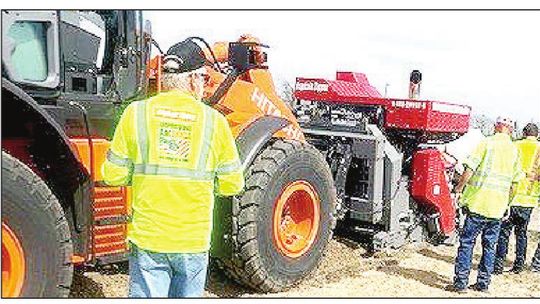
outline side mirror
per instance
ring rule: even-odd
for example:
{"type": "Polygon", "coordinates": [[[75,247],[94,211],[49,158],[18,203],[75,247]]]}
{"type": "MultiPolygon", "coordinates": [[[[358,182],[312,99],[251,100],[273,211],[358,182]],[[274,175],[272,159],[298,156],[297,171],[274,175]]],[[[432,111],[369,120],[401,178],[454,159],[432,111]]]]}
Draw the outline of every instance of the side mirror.
{"type": "MultiPolygon", "coordinates": [[[[144,46],[148,49],[148,52],[150,52],[153,41],[152,34],[152,28],[151,21],[149,20],[144,20],[143,34],[144,40],[143,41],[144,46]]],[[[150,54],[148,54],[148,58],[150,58],[150,54]]]]}
{"type": "Polygon", "coordinates": [[[149,36],[151,37],[152,33],[152,29],[151,22],[150,20],[145,20],[144,27],[144,33],[149,36]]]}
{"type": "Polygon", "coordinates": [[[256,43],[250,42],[229,42],[229,52],[228,57],[229,65],[236,69],[238,72],[242,72],[246,71],[250,69],[258,68],[267,69],[268,67],[264,65],[267,61],[267,54],[260,49],[263,48],[268,48],[268,46],[263,44],[256,43]]]}

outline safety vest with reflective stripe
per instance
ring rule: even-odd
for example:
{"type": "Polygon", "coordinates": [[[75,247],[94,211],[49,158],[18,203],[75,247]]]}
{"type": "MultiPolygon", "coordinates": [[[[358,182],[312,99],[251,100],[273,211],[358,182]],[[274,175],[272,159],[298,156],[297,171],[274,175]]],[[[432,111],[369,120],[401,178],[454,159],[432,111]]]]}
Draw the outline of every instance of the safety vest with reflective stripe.
{"type": "Polygon", "coordinates": [[[467,206],[470,211],[488,218],[498,219],[502,218],[510,203],[510,193],[511,185],[519,181],[523,176],[520,166],[519,154],[509,135],[502,133],[495,133],[497,134],[482,140],[463,164],[474,172],[464,190],[462,198],[462,205],[467,206]]]}
{"type": "MultiPolygon", "coordinates": [[[[540,196],[540,182],[532,179],[533,178],[523,178],[518,184],[515,195],[512,201],[511,205],[515,206],[530,207],[537,207],[540,196]]],[[[534,161],[540,152],[540,144],[535,137],[531,136],[516,142],[515,143],[520,153],[521,159],[521,167],[522,171],[532,176],[534,167],[534,161]]]]}
{"type": "Polygon", "coordinates": [[[139,247],[150,251],[168,253],[193,253],[209,251],[214,199],[214,192],[220,195],[234,195],[240,192],[244,185],[243,173],[232,133],[224,116],[218,112],[191,97],[178,91],[173,91],[159,94],[145,101],[140,101],[130,104],[123,113],[115,132],[103,169],[104,182],[110,185],[132,185],[132,201],[131,220],[128,226],[128,239],[139,247]]]}

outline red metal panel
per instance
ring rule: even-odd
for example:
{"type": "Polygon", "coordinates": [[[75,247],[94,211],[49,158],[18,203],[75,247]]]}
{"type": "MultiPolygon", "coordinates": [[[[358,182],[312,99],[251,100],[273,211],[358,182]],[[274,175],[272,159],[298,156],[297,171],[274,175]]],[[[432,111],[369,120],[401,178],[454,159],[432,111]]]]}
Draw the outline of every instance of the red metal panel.
{"type": "Polygon", "coordinates": [[[126,193],[125,187],[96,187],[95,189],[94,206],[94,220],[101,220],[109,217],[122,216],[127,214],[126,193]]]}
{"type": "Polygon", "coordinates": [[[389,128],[407,130],[416,130],[430,132],[457,133],[461,134],[467,132],[469,125],[470,107],[466,106],[437,101],[405,99],[383,98],[379,92],[370,84],[366,76],[362,73],[344,72],[337,72],[336,80],[330,80],[311,78],[297,78],[294,96],[299,100],[321,101],[346,104],[382,106],[385,110],[385,127],[389,128]]]}
{"type": "Polygon", "coordinates": [[[448,235],[455,230],[455,220],[456,212],[451,197],[447,179],[445,173],[445,164],[441,152],[435,149],[428,149],[415,152],[413,157],[412,172],[412,180],[410,192],[413,197],[417,202],[434,208],[440,215],[439,223],[444,234],[448,235]]]}
{"type": "Polygon", "coordinates": [[[451,132],[464,133],[468,131],[470,114],[471,110],[469,106],[457,105],[443,102],[433,101],[428,104],[428,114],[425,129],[432,132],[451,132]]]}
{"type": "MultiPolygon", "coordinates": [[[[127,203],[128,197],[126,187],[95,187],[95,192],[93,208],[95,221],[98,221],[112,218],[125,217],[128,213],[127,203]]],[[[122,253],[128,250],[126,241],[127,231],[127,226],[124,222],[120,224],[104,225],[94,225],[93,230],[94,244],[94,253],[96,257],[112,254],[122,253]]]]}
{"type": "Polygon", "coordinates": [[[399,99],[389,101],[385,109],[385,127],[400,129],[423,130],[426,124],[428,103],[427,101],[399,99]]]}
{"type": "Polygon", "coordinates": [[[372,86],[369,82],[366,75],[362,73],[350,72],[341,72],[337,71],[336,74],[336,81],[332,81],[332,87],[336,92],[337,94],[346,96],[351,95],[366,97],[373,97],[378,98],[382,96],[375,87],[372,86]]]}
{"type": "Polygon", "coordinates": [[[126,240],[126,235],[127,229],[125,224],[113,224],[115,225],[94,226],[93,230],[94,234],[94,253],[96,257],[100,257],[105,255],[122,253],[128,251],[126,240]]]}

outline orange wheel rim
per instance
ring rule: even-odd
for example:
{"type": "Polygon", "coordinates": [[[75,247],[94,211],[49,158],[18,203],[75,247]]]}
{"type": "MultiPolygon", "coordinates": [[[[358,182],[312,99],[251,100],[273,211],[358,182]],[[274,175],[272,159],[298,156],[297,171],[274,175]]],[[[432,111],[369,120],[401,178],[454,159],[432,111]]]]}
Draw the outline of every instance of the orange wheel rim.
{"type": "Polygon", "coordinates": [[[18,238],[9,227],[9,226],[2,221],[2,297],[17,297],[20,295],[24,280],[25,268],[24,252],[18,238]]]}
{"type": "Polygon", "coordinates": [[[310,249],[314,242],[319,228],[320,216],[320,200],[318,194],[308,182],[302,180],[293,182],[287,185],[276,201],[273,214],[273,237],[275,245],[280,251],[284,255],[291,258],[295,258],[302,255],[310,249]]]}

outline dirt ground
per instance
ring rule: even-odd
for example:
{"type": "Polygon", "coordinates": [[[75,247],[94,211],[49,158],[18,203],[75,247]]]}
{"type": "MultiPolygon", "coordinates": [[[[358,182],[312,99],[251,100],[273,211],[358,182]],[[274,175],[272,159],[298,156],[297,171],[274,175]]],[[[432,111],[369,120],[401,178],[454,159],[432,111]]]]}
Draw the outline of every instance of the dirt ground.
{"type": "MultiPolygon", "coordinates": [[[[507,273],[493,277],[489,293],[469,291],[461,296],[444,290],[445,286],[452,282],[454,259],[458,247],[452,246],[434,246],[426,244],[410,244],[399,250],[368,254],[363,247],[351,240],[336,237],[331,242],[322,263],[312,275],[297,286],[285,292],[270,294],[261,294],[245,289],[229,279],[220,271],[211,266],[204,297],[459,297],[540,297],[540,274],[533,273],[528,270],[518,275],[507,273]]],[[[87,269],[84,273],[76,271],[71,297],[125,297],[127,293],[127,264],[122,264],[104,269],[87,269]]],[[[530,232],[527,260],[529,264],[540,238],[540,211],[536,209],[529,228],[530,232]]],[[[476,271],[481,253],[479,241],[475,249],[473,269],[470,284],[475,282],[476,271]]],[[[512,241],[506,267],[509,268],[513,259],[514,242],[512,241]]]]}

